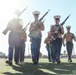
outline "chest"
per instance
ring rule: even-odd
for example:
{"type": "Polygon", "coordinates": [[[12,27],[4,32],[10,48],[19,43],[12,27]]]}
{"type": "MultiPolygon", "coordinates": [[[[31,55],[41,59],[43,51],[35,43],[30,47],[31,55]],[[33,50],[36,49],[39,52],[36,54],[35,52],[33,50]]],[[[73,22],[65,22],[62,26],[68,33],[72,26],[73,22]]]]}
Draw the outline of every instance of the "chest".
{"type": "Polygon", "coordinates": [[[66,38],[73,38],[73,35],[71,33],[67,33],[66,36],[66,38]]]}
{"type": "Polygon", "coordinates": [[[54,31],[58,30],[56,29],[59,28],[59,26],[55,26],[57,25],[53,26],[53,31],[54,31]]]}

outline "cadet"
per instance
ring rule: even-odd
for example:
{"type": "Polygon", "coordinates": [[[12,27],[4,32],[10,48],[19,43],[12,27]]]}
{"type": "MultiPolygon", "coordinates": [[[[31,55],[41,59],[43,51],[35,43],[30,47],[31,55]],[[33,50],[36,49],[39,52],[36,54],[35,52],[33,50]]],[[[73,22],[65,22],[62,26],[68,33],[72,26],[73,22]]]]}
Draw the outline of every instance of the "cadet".
{"type": "Polygon", "coordinates": [[[15,13],[16,17],[10,21],[9,22],[6,29],[3,31],[3,34],[7,35],[5,34],[9,31],[10,31],[9,36],[8,42],[9,44],[9,51],[8,49],[9,54],[8,52],[9,60],[6,61],[7,64],[12,65],[12,63],[13,55],[15,55],[15,61],[16,65],[19,61],[19,49],[21,41],[21,36],[22,24],[23,26],[22,21],[23,23],[22,19],[19,19],[18,17],[20,13],[20,10],[19,9],[15,11],[15,13]],[[15,54],[12,53],[14,52],[14,51],[15,48],[15,54]]]}
{"type": "Polygon", "coordinates": [[[52,36],[50,32],[48,32],[48,36],[45,38],[44,43],[46,44],[46,48],[48,53],[48,59],[50,63],[52,60],[51,54],[52,42],[52,36]]]}
{"type": "Polygon", "coordinates": [[[44,29],[44,27],[43,23],[38,20],[40,12],[38,11],[34,11],[33,13],[35,20],[35,21],[31,23],[29,31],[31,33],[32,31],[32,35],[31,46],[32,60],[34,64],[38,64],[40,51],[41,39],[42,35],[41,31],[45,30],[44,29]],[[35,24],[36,24],[36,25],[35,26],[35,24]]]}
{"type": "Polygon", "coordinates": [[[73,40],[76,41],[75,35],[72,33],[70,31],[71,26],[66,26],[67,30],[67,33],[64,34],[63,39],[63,45],[65,46],[64,40],[66,40],[66,47],[68,55],[68,62],[72,62],[72,57],[71,59],[73,47],[73,40]]]}
{"type": "Polygon", "coordinates": [[[53,36],[55,33],[58,33],[56,40],[52,41],[52,49],[53,47],[52,52],[52,56],[53,64],[56,60],[59,65],[60,63],[60,55],[62,44],[62,36],[64,32],[64,31],[63,27],[59,24],[60,20],[60,16],[59,15],[55,15],[57,16],[54,16],[55,21],[55,25],[51,26],[51,30],[50,31],[53,36]],[[59,32],[55,30],[59,27],[60,27],[60,28],[59,32]]]}

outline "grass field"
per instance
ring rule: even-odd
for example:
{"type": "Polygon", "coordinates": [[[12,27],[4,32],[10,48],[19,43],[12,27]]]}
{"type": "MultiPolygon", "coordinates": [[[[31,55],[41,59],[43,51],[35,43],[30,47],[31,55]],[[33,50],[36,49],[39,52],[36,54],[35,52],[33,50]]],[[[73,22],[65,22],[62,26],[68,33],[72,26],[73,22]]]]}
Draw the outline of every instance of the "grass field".
{"type": "Polygon", "coordinates": [[[0,59],[0,75],[54,75],[52,74],[59,75],[76,75],[76,58],[75,60],[74,58],[72,63],[67,62],[67,59],[61,59],[62,63],[60,64],[58,64],[54,63],[56,64],[50,63],[49,64],[48,59],[40,59],[39,63],[40,64],[36,65],[33,64],[31,59],[25,59],[25,63],[21,64],[18,65],[14,64],[14,61],[13,64],[14,65],[10,66],[5,63],[5,59],[0,59]]]}

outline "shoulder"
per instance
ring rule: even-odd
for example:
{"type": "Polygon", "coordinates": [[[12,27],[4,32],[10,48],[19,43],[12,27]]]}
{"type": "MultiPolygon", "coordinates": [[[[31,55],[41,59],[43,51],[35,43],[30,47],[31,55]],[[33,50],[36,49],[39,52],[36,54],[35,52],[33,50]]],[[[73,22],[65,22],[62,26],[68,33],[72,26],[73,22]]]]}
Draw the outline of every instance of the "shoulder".
{"type": "Polygon", "coordinates": [[[66,34],[65,32],[64,37],[66,37],[67,33],[66,34]]]}
{"type": "Polygon", "coordinates": [[[75,36],[74,33],[71,33],[72,36],[75,36]]]}
{"type": "Polygon", "coordinates": [[[31,25],[35,24],[35,22],[31,22],[31,25]]]}
{"type": "Polygon", "coordinates": [[[70,32],[70,34],[74,35],[74,34],[70,32]]]}

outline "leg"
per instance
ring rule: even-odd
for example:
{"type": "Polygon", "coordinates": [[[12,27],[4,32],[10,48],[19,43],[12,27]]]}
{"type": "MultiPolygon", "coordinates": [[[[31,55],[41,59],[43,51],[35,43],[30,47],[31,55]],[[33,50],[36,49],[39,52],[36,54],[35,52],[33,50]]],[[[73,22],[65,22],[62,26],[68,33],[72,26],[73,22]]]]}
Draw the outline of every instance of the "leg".
{"type": "Polygon", "coordinates": [[[37,53],[36,55],[37,51],[36,53],[37,47],[37,43],[35,38],[32,38],[31,48],[32,58],[33,62],[35,62],[37,58],[37,53]]]}
{"type": "Polygon", "coordinates": [[[48,60],[50,60],[50,56],[49,45],[47,43],[46,47],[48,54],[48,60]]]}
{"type": "Polygon", "coordinates": [[[16,32],[15,35],[15,63],[18,64],[19,62],[19,57],[20,51],[21,47],[20,49],[21,45],[21,37],[19,32],[16,32]]]}
{"type": "Polygon", "coordinates": [[[21,42],[21,44],[20,55],[20,62],[23,62],[24,61],[25,51],[25,43],[23,39],[21,42]]]}
{"type": "Polygon", "coordinates": [[[8,41],[9,45],[8,52],[9,60],[6,61],[6,63],[9,63],[7,64],[12,65],[13,54],[14,46],[14,38],[12,32],[11,34],[10,32],[8,41]]]}
{"type": "Polygon", "coordinates": [[[52,59],[51,54],[51,48],[50,44],[47,44],[47,45],[48,57],[49,63],[52,59]]]}
{"type": "Polygon", "coordinates": [[[58,53],[59,51],[58,56],[58,61],[60,61],[60,56],[62,44],[62,38],[59,38],[58,41],[58,53]]]}
{"type": "Polygon", "coordinates": [[[71,42],[67,42],[66,45],[68,56],[68,60],[71,60],[72,51],[73,47],[73,44],[71,42]]]}
{"type": "Polygon", "coordinates": [[[51,53],[53,64],[56,60],[56,45],[55,41],[52,41],[52,45],[51,50],[52,48],[51,53]]]}
{"type": "Polygon", "coordinates": [[[40,52],[41,40],[40,38],[37,38],[37,52],[36,50],[37,58],[37,63],[39,60],[39,56],[40,52]]]}
{"type": "Polygon", "coordinates": [[[13,55],[13,47],[9,47],[9,61],[12,61],[13,55]]]}

